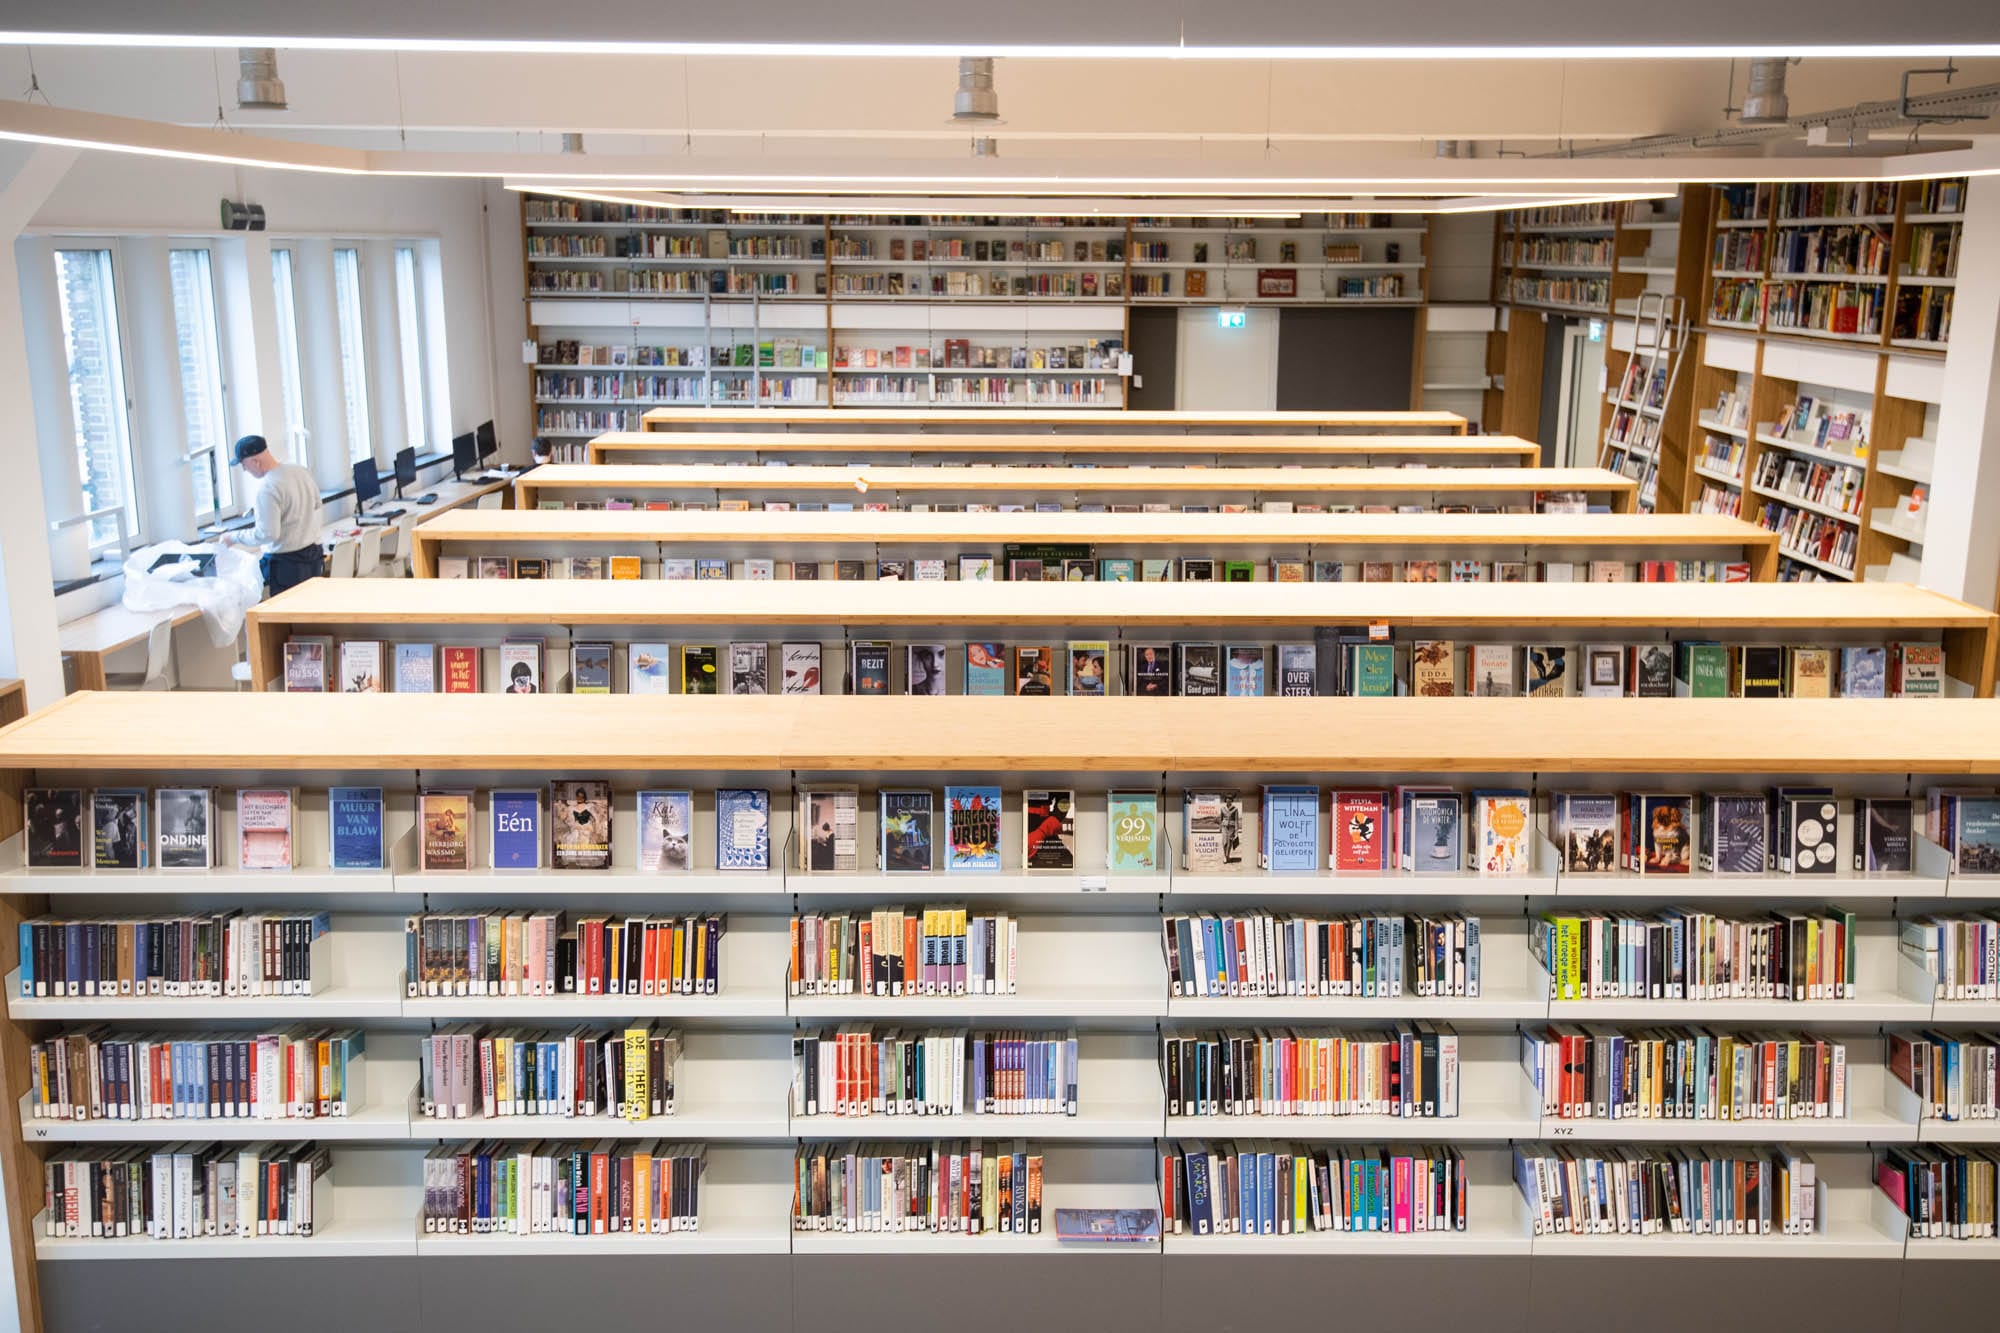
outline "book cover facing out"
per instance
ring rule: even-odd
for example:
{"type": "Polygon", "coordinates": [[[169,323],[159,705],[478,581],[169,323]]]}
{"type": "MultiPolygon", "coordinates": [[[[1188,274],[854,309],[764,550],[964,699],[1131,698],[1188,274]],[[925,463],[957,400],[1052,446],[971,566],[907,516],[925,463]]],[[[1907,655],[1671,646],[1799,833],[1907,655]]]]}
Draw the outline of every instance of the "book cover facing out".
{"type": "Polygon", "coordinates": [[[947,692],[947,650],[944,644],[930,643],[913,643],[906,646],[906,694],[920,696],[944,696],[947,692]]]}
{"type": "Polygon", "coordinates": [[[1183,797],[1183,841],[1185,868],[1193,873],[1223,873],[1242,865],[1244,820],[1241,797],[1236,792],[1189,789],[1183,797]]]}
{"type": "Polygon", "coordinates": [[[928,874],[933,870],[934,840],[932,791],[927,790],[885,790],[880,793],[880,854],[883,870],[888,873],[928,874]]]}
{"type": "Polygon", "coordinates": [[[1291,643],[1277,645],[1278,679],[1278,692],[1281,697],[1311,697],[1317,693],[1317,651],[1315,645],[1308,643],[1291,643]]]}
{"type": "Polygon", "coordinates": [[[1264,869],[1278,873],[1314,873],[1319,866],[1319,788],[1307,785],[1271,785],[1264,788],[1261,850],[1264,869]]]}
{"type": "Polygon", "coordinates": [[[1848,646],[1840,649],[1838,689],[1841,697],[1860,698],[1882,698],[1886,696],[1887,667],[1887,651],[1881,646],[1848,646]]]}
{"type": "Polygon", "coordinates": [[[424,791],[419,797],[419,869],[426,872],[470,870],[471,863],[472,793],[465,790],[424,791]]]}
{"type": "Polygon", "coordinates": [[[609,870],[612,859],[612,802],[609,782],[601,780],[567,780],[551,783],[549,822],[552,840],[551,868],[557,870],[609,870]]]}
{"type": "Polygon", "coordinates": [[[1024,792],[1023,830],[1023,868],[1027,870],[1073,870],[1075,866],[1075,792],[1067,789],[1031,789],[1024,792]]]}
{"type": "Polygon", "coordinates": [[[1830,796],[1814,795],[1787,798],[1791,866],[1793,874],[1833,875],[1837,870],[1839,819],[1839,802],[1830,796]]]}
{"type": "Polygon", "coordinates": [[[802,792],[800,798],[805,824],[800,837],[800,868],[807,873],[846,873],[857,869],[858,793],[853,787],[832,787],[802,792]]]}
{"type": "Polygon", "coordinates": [[[1618,799],[1611,793],[1558,793],[1555,798],[1560,869],[1568,873],[1609,873],[1618,870],[1618,799]]]}
{"type": "Polygon", "coordinates": [[[612,645],[608,642],[576,642],[572,647],[572,672],[571,689],[573,694],[610,694],[612,690],[612,645]]]}
{"type": "Polygon", "coordinates": [[[1412,828],[1410,848],[1415,874],[1454,873],[1461,866],[1462,810],[1461,798],[1455,793],[1422,793],[1412,798],[1410,805],[1412,828]]]}
{"type": "MultiPolygon", "coordinates": [[[[213,792],[206,788],[160,788],[155,791],[156,816],[155,823],[158,846],[157,863],[161,869],[206,869],[213,866],[215,853],[213,792]]],[[[336,822],[334,845],[334,868],[340,868],[338,830],[336,822]]],[[[331,799],[336,809],[340,791],[348,789],[334,789],[331,799]]]]}
{"type": "Polygon", "coordinates": [[[761,789],[719,789],[716,794],[717,864],[719,870],[742,870],[765,871],[769,869],[770,800],[768,791],[761,789]]]}
{"type": "Polygon", "coordinates": [[[1530,697],[1559,697],[1567,694],[1569,651],[1567,645],[1530,645],[1526,651],[1528,693],[1530,697]]]}
{"type": "Polygon", "coordinates": [[[83,866],[83,830],[85,819],[84,795],[81,789],[30,788],[24,792],[23,801],[28,867],[39,869],[77,869],[83,866]]]}
{"type": "Polygon", "coordinates": [[[1353,694],[1357,697],[1390,697],[1394,695],[1396,683],[1394,645],[1386,643],[1362,643],[1354,645],[1352,670],[1353,694]]]}
{"type": "Polygon", "coordinates": [[[1691,641],[1675,643],[1675,668],[1674,691],[1677,696],[1699,698],[1722,698],[1729,694],[1729,659],[1727,647],[1719,643],[1691,641]]]}
{"type": "Polygon", "coordinates": [[[666,643],[633,642],[627,645],[627,692],[636,695],[664,695],[672,692],[671,666],[671,646],[666,643]]]}
{"type": "Polygon", "coordinates": [[[999,697],[1006,693],[1006,670],[1004,645],[992,642],[968,642],[965,648],[964,693],[969,696],[999,697]]]}
{"type": "Polygon", "coordinates": [[[997,786],[950,786],[945,789],[946,828],[948,852],[947,872],[998,872],[1000,868],[1001,792],[997,786]]]}
{"type": "Polygon", "coordinates": [[[1159,806],[1157,792],[1112,792],[1107,800],[1108,832],[1107,866],[1112,873],[1145,873],[1159,870],[1157,847],[1159,825],[1159,806]]]}
{"type": "Polygon", "coordinates": [[[682,693],[686,695],[715,695],[719,693],[719,673],[718,650],[715,645],[701,645],[689,644],[682,647],[682,693]]]}
{"type": "Polygon", "coordinates": [[[426,643],[398,643],[395,647],[395,688],[397,693],[431,693],[436,691],[435,669],[437,652],[433,645],[426,643]]]}
{"type": "Polygon", "coordinates": [[[541,864],[541,794],[539,789],[494,789],[490,794],[491,844],[493,869],[538,869],[541,864]]]}
{"type": "Polygon", "coordinates": [[[380,787],[334,787],[329,792],[330,857],[332,869],[384,869],[384,795],[380,787]]]}
{"type": "Polygon", "coordinates": [[[147,796],[143,789],[99,788],[92,792],[93,865],[98,869],[142,869],[147,863],[151,840],[146,830],[147,796]]]}
{"type": "Polygon", "coordinates": [[[1211,643],[1176,643],[1172,650],[1179,661],[1177,674],[1179,694],[1188,697],[1213,697],[1222,694],[1221,646],[1211,643]]]}
{"type": "Polygon", "coordinates": [[[1129,660],[1129,692],[1135,695],[1154,697],[1165,697],[1173,694],[1173,672],[1171,662],[1171,647],[1166,644],[1134,644],[1128,646],[1129,660]]]}
{"type": "Polygon", "coordinates": [[[655,873],[683,873],[692,868],[693,794],[687,790],[649,790],[638,793],[637,818],[639,833],[639,869],[655,873]]]}
{"type": "Polygon", "coordinates": [[[1385,869],[1385,814],[1387,807],[1387,794],[1379,789],[1337,790],[1331,797],[1332,825],[1331,865],[1336,872],[1381,874],[1385,869]]]}
{"type": "Polygon", "coordinates": [[[1524,790],[1474,791],[1475,814],[1474,827],[1475,840],[1468,848],[1468,867],[1483,875],[1519,875],[1528,873],[1531,867],[1533,826],[1530,795],[1524,790]]]}
{"type": "Polygon", "coordinates": [[[729,645],[729,693],[736,695],[758,695],[768,693],[768,644],[761,642],[736,642],[729,645]]]}
{"type": "Polygon", "coordinates": [[[1960,799],[1955,833],[1954,868],[1959,873],[1970,875],[2000,874],[2000,799],[1968,796],[1960,799]]]}
{"type": "Polygon", "coordinates": [[[793,642],[782,644],[781,694],[817,694],[821,692],[821,645],[816,642],[793,642]]]}
{"type": "Polygon", "coordinates": [[[1642,860],[1641,871],[1646,874],[1688,874],[1692,868],[1694,843],[1692,826],[1693,804],[1692,797],[1684,794],[1644,794],[1637,798],[1640,802],[1642,860]]]}
{"type": "Polygon", "coordinates": [[[289,789],[245,789],[238,793],[239,867],[248,870],[289,870],[293,868],[293,833],[294,793],[289,789]]]}
{"type": "Polygon", "coordinates": [[[1763,874],[1768,872],[1769,801],[1762,793],[1719,793],[1704,799],[1703,855],[1697,858],[1703,871],[1722,874],[1763,874]]]}
{"type": "Polygon", "coordinates": [[[1911,873],[1914,868],[1914,819],[1912,802],[1907,798],[1864,798],[1856,800],[1856,829],[1854,869],[1862,873],[1878,875],[1911,873]]]}
{"type": "Polygon", "coordinates": [[[1265,693],[1266,662],[1264,649],[1258,645],[1229,645],[1226,650],[1227,675],[1226,680],[1226,694],[1230,697],[1263,697],[1265,693]]]}
{"type": "Polygon", "coordinates": [[[851,647],[852,694],[863,696],[885,696],[889,688],[889,644],[885,641],[855,641],[851,647]]]}

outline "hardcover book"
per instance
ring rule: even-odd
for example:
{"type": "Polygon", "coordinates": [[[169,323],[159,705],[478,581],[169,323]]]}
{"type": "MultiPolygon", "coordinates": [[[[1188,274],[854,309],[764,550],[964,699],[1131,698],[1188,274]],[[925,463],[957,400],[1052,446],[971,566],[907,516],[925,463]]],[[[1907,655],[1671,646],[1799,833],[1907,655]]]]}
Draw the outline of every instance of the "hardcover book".
{"type": "Polygon", "coordinates": [[[442,649],[444,693],[480,693],[480,664],[481,650],[474,646],[449,645],[442,649]]]}
{"type": "Polygon", "coordinates": [[[1421,639],[1413,642],[1411,653],[1411,695],[1423,697],[1450,697],[1456,694],[1454,643],[1449,640],[1421,639]]]}
{"type": "Polygon", "coordinates": [[[284,692],[325,692],[327,675],[326,646],[323,642],[294,639],[284,644],[284,692]]]}
{"type": "Polygon", "coordinates": [[[913,644],[906,645],[906,694],[920,696],[944,696],[947,692],[947,648],[941,643],[913,644]]]}
{"type": "Polygon", "coordinates": [[[1819,647],[1793,647],[1788,650],[1788,681],[1790,698],[1825,698],[1832,696],[1832,654],[1828,649],[1819,647]]]}
{"type": "Polygon", "coordinates": [[[885,696],[889,689],[889,659],[890,645],[887,641],[855,640],[850,645],[850,660],[851,694],[862,696],[885,696]]]}
{"type": "Polygon", "coordinates": [[[467,790],[426,790],[419,795],[419,869],[423,871],[465,871],[471,868],[472,791],[467,790]]]}
{"type": "Polygon", "coordinates": [[[1074,696],[1103,696],[1108,693],[1107,668],[1109,646],[1107,641],[1071,641],[1067,644],[1069,665],[1068,693],[1074,696]]]}
{"type": "Polygon", "coordinates": [[[568,559],[568,577],[573,580],[600,580],[605,578],[605,558],[601,556],[573,556],[568,559]]]}
{"type": "Polygon", "coordinates": [[[1746,645],[1731,651],[1733,672],[1732,695],[1743,698],[1777,698],[1783,696],[1784,676],[1784,650],[1776,645],[1746,645]]]}
{"type": "Polygon", "coordinates": [[[750,642],[734,642],[729,645],[729,693],[736,695],[760,695],[768,693],[768,644],[760,641],[750,642]]]}
{"type": "Polygon", "coordinates": [[[934,852],[933,793],[926,790],[884,790],[880,792],[880,861],[885,873],[908,874],[932,873],[934,852]]]}
{"type": "Polygon", "coordinates": [[[555,870],[609,870],[612,863],[612,828],[613,810],[610,783],[603,780],[562,780],[550,784],[549,823],[552,837],[550,867],[555,870]]]}
{"type": "Polygon", "coordinates": [[[1128,692],[1134,695],[1153,697],[1167,697],[1173,693],[1172,647],[1166,644],[1132,644],[1127,646],[1128,658],[1128,692]]]}
{"type": "Polygon", "coordinates": [[[1943,650],[1939,644],[1900,642],[1891,646],[1890,654],[1893,671],[1890,682],[1895,697],[1940,698],[1943,692],[1944,666],[1943,650]]]}
{"type": "Polygon", "coordinates": [[[546,579],[548,575],[548,559],[541,557],[516,557],[513,562],[512,575],[513,579],[546,579]]]}
{"type": "Polygon", "coordinates": [[[1214,643],[1176,643],[1173,650],[1177,660],[1178,693],[1185,697],[1216,697],[1223,693],[1222,648],[1214,643]]]}
{"type": "Polygon", "coordinates": [[[1472,836],[1467,848],[1467,868],[1479,874],[1493,876],[1526,875],[1532,868],[1533,818],[1531,796],[1524,790],[1475,790],[1472,794],[1473,811],[1472,836]]]}
{"type": "MultiPolygon", "coordinates": [[[[157,863],[161,869],[208,869],[216,865],[216,852],[213,790],[206,788],[160,788],[155,791],[157,863]]],[[[335,814],[334,837],[334,868],[341,868],[338,811],[339,793],[350,789],[335,788],[330,796],[330,804],[335,814]]],[[[378,820],[377,849],[378,867],[380,841],[378,820]]]]}
{"type": "Polygon", "coordinates": [[[1562,697],[1568,694],[1568,668],[1569,650],[1566,645],[1529,645],[1525,651],[1527,670],[1528,696],[1533,697],[1562,697]]]}
{"type": "Polygon", "coordinates": [[[573,694],[610,694],[612,678],[612,645],[608,642],[579,642],[572,645],[572,667],[571,690],[573,694]]]}
{"type": "Polygon", "coordinates": [[[694,821],[692,792],[688,790],[643,790],[637,795],[638,851],[638,868],[649,873],[683,873],[691,870],[693,862],[692,845],[694,821]]]}
{"type": "Polygon", "coordinates": [[[1462,854],[1462,799],[1457,793],[1425,791],[1411,796],[1408,807],[1411,829],[1408,847],[1411,858],[1410,869],[1419,874],[1455,873],[1460,869],[1462,854]]]}
{"type": "Polygon", "coordinates": [[[727,559],[714,557],[695,557],[694,579],[701,581],[720,581],[729,579],[729,563],[727,559]]]}
{"type": "Polygon", "coordinates": [[[1841,697],[1858,698],[1884,698],[1887,693],[1887,651],[1881,646],[1847,646],[1840,649],[1839,664],[1839,693],[1841,697]]]}
{"type": "Polygon", "coordinates": [[[637,695],[664,695],[672,692],[671,657],[671,644],[632,642],[627,645],[627,693],[637,695]]]}
{"type": "Polygon", "coordinates": [[[437,652],[433,645],[426,643],[400,643],[395,646],[395,661],[396,667],[395,688],[397,693],[432,693],[436,691],[436,666],[437,652]]]}
{"type": "Polygon", "coordinates": [[[1640,842],[1641,854],[1640,871],[1644,874],[1688,874],[1694,858],[1693,801],[1690,795],[1644,793],[1634,797],[1639,803],[1640,842]]]}
{"type": "Polygon", "coordinates": [[[1725,874],[1764,874],[1769,872],[1769,800],[1763,793],[1715,793],[1702,797],[1700,850],[1696,861],[1703,872],[1725,874]]]}
{"type": "Polygon", "coordinates": [[[1784,797],[1782,815],[1787,834],[1781,853],[1787,861],[1779,869],[1800,875],[1832,875],[1837,873],[1840,812],[1838,801],[1829,794],[1784,797]]]}
{"type": "Polygon", "coordinates": [[[1206,791],[1190,789],[1183,794],[1183,868],[1192,873],[1223,873],[1242,864],[1244,820],[1240,796],[1235,791],[1206,791]]]}
{"type": "Polygon", "coordinates": [[[716,792],[717,866],[719,870],[769,871],[770,792],[760,789],[720,789],[716,792]]]}
{"type": "Polygon", "coordinates": [[[350,640],[342,643],[339,651],[340,669],[339,673],[340,691],[346,693],[375,693],[383,691],[383,644],[379,641],[350,640]]]}
{"type": "Polygon", "coordinates": [[[1157,848],[1159,825],[1159,800],[1156,792],[1114,792],[1108,796],[1107,815],[1108,840],[1107,867],[1111,873],[1150,873],[1160,869],[1157,848]]]}
{"type": "Polygon", "coordinates": [[[695,577],[695,563],[692,557],[662,557],[661,562],[661,579],[669,581],[692,581],[695,577]]]}
{"type": "Polygon", "coordinates": [[[639,580],[642,576],[641,562],[639,557],[626,555],[614,555],[609,557],[608,562],[610,579],[617,581],[639,580]]]}
{"type": "Polygon", "coordinates": [[[1317,693],[1317,651],[1315,645],[1308,643],[1277,644],[1278,694],[1282,697],[1311,697],[1317,693]]]}
{"type": "Polygon", "coordinates": [[[781,692],[785,694],[817,694],[821,692],[821,645],[817,642],[793,642],[782,644],[781,692]]]}
{"type": "Polygon", "coordinates": [[[1729,653],[1727,647],[1719,643],[1698,641],[1675,642],[1674,694],[1679,697],[1708,698],[1728,697],[1729,692],[1729,653]]]}
{"type": "Polygon", "coordinates": [[[541,794],[539,789],[495,789],[490,793],[491,865],[494,869],[540,869],[542,859],[541,794]]]}
{"type": "Polygon", "coordinates": [[[147,801],[145,791],[140,789],[100,788],[92,792],[93,867],[102,870],[135,870],[145,868],[150,850],[150,838],[146,827],[147,801]]]}
{"type": "Polygon", "coordinates": [[[498,579],[510,579],[512,575],[512,563],[506,556],[477,556],[474,567],[475,577],[481,580],[498,579]]]}
{"type": "Polygon", "coordinates": [[[1914,819],[1912,802],[1906,797],[1882,798],[1862,797],[1856,799],[1856,832],[1853,865],[1857,872],[1873,875],[1908,874],[1914,869],[1914,819]]]}
{"type": "Polygon", "coordinates": [[[689,644],[682,647],[682,671],[681,690],[684,695],[715,695],[719,693],[719,675],[718,650],[715,645],[701,645],[689,644]]]}
{"type": "Polygon", "coordinates": [[[1225,650],[1227,668],[1226,693],[1228,697],[1265,697],[1265,651],[1260,645],[1229,645],[1225,650]]]}
{"type": "Polygon", "coordinates": [[[1672,645],[1662,642],[1633,645],[1630,651],[1627,676],[1630,694],[1634,697],[1670,697],[1674,694],[1673,655],[1672,645]]]}
{"type": "Polygon", "coordinates": [[[858,791],[850,786],[805,789],[800,795],[800,807],[806,818],[799,840],[799,867],[805,873],[850,873],[858,869],[858,791]]]}
{"type": "Polygon", "coordinates": [[[1475,644],[1468,651],[1468,685],[1474,697],[1513,697],[1520,693],[1517,665],[1517,648],[1510,644],[1475,644]]]}
{"type": "Polygon", "coordinates": [[[243,789],[238,793],[239,867],[246,870],[291,870],[293,866],[293,827],[295,792],[290,788],[270,789],[243,789]]]}
{"type": "Polygon", "coordinates": [[[1266,785],[1263,790],[1260,855],[1260,867],[1274,873],[1315,873],[1319,865],[1319,787],[1307,785],[1266,785]]]}
{"type": "Polygon", "coordinates": [[[1386,869],[1385,847],[1386,793],[1378,789],[1346,789],[1334,791],[1330,798],[1332,841],[1329,858],[1331,866],[1336,872],[1380,874],[1386,869]]]}
{"type": "Polygon", "coordinates": [[[543,643],[539,640],[526,641],[508,640],[500,646],[500,674],[503,692],[510,694],[535,694],[541,691],[543,643]]]}
{"type": "Polygon", "coordinates": [[[1053,649],[1047,646],[1017,646],[1014,650],[1014,694],[1024,696],[1052,696],[1054,679],[1053,649]]]}
{"type": "Polygon", "coordinates": [[[1353,697],[1376,698],[1394,697],[1396,691],[1395,652],[1393,643],[1367,642],[1352,645],[1350,676],[1353,697]]]}
{"type": "Polygon", "coordinates": [[[378,870],[386,868],[384,822],[384,793],[380,787],[332,787],[328,795],[330,863],[334,870],[378,870]]]}
{"type": "Polygon", "coordinates": [[[1000,836],[1001,828],[1001,792],[997,786],[948,786],[945,790],[946,831],[948,853],[946,872],[998,872],[1001,868],[1000,836]]]}
{"type": "Polygon", "coordinates": [[[990,582],[995,580],[994,557],[982,555],[961,555],[958,563],[960,581],[973,581],[990,582]]]}
{"type": "Polygon", "coordinates": [[[1579,682],[1579,694],[1586,697],[1625,697],[1624,665],[1625,654],[1622,645],[1606,644],[1587,644],[1582,647],[1583,672],[1579,682]]]}
{"type": "Polygon", "coordinates": [[[84,794],[81,789],[28,788],[22,796],[27,866],[33,869],[80,869],[83,865],[84,794]]]}
{"type": "Polygon", "coordinates": [[[1610,793],[1555,793],[1551,799],[1560,872],[1589,874],[1614,872],[1619,869],[1618,798],[1610,793]]]}
{"type": "Polygon", "coordinates": [[[1023,793],[1023,870],[1073,870],[1075,866],[1075,792],[1067,789],[1029,789],[1023,793]]]}
{"type": "Polygon", "coordinates": [[[992,642],[968,642],[965,647],[964,692],[967,696],[1000,697],[1006,694],[1006,661],[1004,645],[992,642]]]}

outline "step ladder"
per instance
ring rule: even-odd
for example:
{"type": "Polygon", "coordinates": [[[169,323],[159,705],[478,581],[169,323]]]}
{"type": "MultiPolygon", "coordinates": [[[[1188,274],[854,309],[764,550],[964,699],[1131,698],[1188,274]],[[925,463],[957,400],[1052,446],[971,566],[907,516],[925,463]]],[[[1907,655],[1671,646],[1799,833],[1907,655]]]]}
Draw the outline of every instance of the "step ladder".
{"type": "Polygon", "coordinates": [[[1672,293],[1646,291],[1639,294],[1631,312],[1632,351],[1622,381],[1613,387],[1609,399],[1614,409],[1601,446],[1600,466],[1640,481],[1639,508],[1649,512],[1655,508],[1664,421],[1687,344],[1688,322],[1684,298],[1672,293]]]}

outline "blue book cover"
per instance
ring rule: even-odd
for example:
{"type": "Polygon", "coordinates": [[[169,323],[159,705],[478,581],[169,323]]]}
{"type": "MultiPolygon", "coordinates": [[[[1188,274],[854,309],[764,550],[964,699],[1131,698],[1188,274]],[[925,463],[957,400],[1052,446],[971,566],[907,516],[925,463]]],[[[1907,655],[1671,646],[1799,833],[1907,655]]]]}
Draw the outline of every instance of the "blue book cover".
{"type": "Polygon", "coordinates": [[[1319,862],[1319,789],[1315,786],[1272,785],[1264,788],[1262,856],[1265,869],[1274,872],[1316,872],[1319,862]]]}
{"type": "Polygon", "coordinates": [[[1412,847],[1413,870],[1417,873],[1448,873],[1458,871],[1461,861],[1461,801],[1456,794],[1439,793],[1417,796],[1411,804],[1412,847]]]}
{"type": "Polygon", "coordinates": [[[1265,651],[1260,645],[1231,645],[1227,649],[1226,695],[1232,697],[1262,697],[1266,694],[1265,684],[1266,666],[1265,651]]]}
{"type": "Polygon", "coordinates": [[[329,790],[329,816],[332,869],[384,869],[383,794],[381,787],[336,787],[329,790]]]}
{"type": "Polygon", "coordinates": [[[435,675],[436,649],[429,643],[397,643],[395,647],[395,690],[399,693],[432,693],[436,691],[435,675]]]}
{"type": "Polygon", "coordinates": [[[1865,698],[1881,698],[1886,696],[1887,664],[1887,650],[1879,646],[1849,646],[1841,648],[1839,693],[1842,697],[1865,698]]]}
{"type": "Polygon", "coordinates": [[[491,794],[492,842],[492,866],[496,869],[535,869],[540,867],[541,827],[540,789],[495,789],[491,794]]]}
{"type": "Polygon", "coordinates": [[[966,645],[966,657],[964,677],[964,693],[969,696],[1001,696],[1005,694],[1005,659],[1004,646],[999,643],[972,642],[966,645]]]}
{"type": "Polygon", "coordinates": [[[760,789],[721,789],[716,792],[717,850],[717,869],[722,870],[745,870],[764,871],[769,869],[770,796],[768,791],[760,789]]]}
{"type": "Polygon", "coordinates": [[[997,873],[1001,868],[1000,838],[1001,820],[1001,793],[997,786],[948,786],[945,793],[948,849],[947,872],[997,873]]]}

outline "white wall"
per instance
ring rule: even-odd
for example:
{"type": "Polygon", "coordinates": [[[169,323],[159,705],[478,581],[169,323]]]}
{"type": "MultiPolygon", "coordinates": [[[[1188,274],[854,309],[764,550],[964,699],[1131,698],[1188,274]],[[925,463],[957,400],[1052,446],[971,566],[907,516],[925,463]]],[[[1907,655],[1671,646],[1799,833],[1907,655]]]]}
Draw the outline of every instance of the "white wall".
{"type": "Polygon", "coordinates": [[[1280,311],[1271,307],[1247,307],[1245,327],[1228,329],[1220,324],[1215,307],[1181,308],[1177,329],[1176,409],[1192,411],[1246,410],[1257,411],[1276,410],[1280,311]]]}

